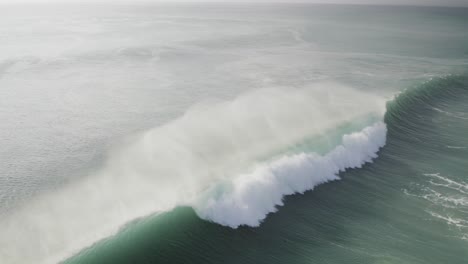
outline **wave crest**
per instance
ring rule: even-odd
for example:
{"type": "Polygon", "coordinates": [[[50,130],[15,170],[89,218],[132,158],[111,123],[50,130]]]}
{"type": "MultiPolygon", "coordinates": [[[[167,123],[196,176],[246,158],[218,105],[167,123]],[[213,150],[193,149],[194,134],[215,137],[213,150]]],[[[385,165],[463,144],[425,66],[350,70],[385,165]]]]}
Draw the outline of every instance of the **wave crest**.
{"type": "Polygon", "coordinates": [[[387,129],[385,123],[379,122],[361,131],[343,136],[342,143],[327,154],[323,156],[313,153],[308,154],[304,153],[291,156],[284,156],[270,163],[259,165],[250,173],[241,175],[233,180],[228,188],[218,197],[210,197],[195,207],[197,214],[202,218],[235,228],[241,225],[258,226],[268,213],[275,212],[277,206],[283,205],[282,200],[284,196],[307,191],[322,183],[339,179],[338,173],[350,168],[357,168],[377,157],[378,150],[385,145],[387,129]]]}

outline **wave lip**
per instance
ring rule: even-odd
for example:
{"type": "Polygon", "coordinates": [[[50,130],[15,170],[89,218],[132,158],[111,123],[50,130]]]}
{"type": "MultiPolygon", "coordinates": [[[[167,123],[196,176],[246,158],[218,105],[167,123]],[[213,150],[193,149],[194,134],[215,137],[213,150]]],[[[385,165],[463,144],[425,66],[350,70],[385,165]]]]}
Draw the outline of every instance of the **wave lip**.
{"type": "Polygon", "coordinates": [[[340,179],[338,173],[350,168],[357,168],[377,157],[378,150],[385,145],[387,129],[383,122],[378,122],[373,125],[365,128],[361,131],[342,136],[342,144],[323,156],[313,153],[303,153],[291,156],[284,156],[270,163],[258,165],[251,173],[241,175],[233,180],[229,186],[229,189],[217,197],[212,197],[195,206],[195,210],[200,217],[224,225],[236,228],[242,225],[257,227],[268,214],[276,211],[278,206],[283,206],[283,196],[312,190],[316,186],[323,183],[340,179]]]}

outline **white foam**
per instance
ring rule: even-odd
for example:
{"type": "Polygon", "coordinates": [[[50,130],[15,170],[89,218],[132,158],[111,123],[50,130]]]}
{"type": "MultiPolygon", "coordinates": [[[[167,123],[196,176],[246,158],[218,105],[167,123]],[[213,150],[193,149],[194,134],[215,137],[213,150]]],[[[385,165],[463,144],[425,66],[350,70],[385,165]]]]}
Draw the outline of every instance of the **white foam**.
{"type": "Polygon", "coordinates": [[[453,216],[444,216],[435,212],[430,211],[426,211],[434,217],[438,219],[444,220],[448,225],[452,225],[457,227],[460,228],[467,228],[468,226],[468,221],[464,219],[452,217],[453,216]]]}
{"type": "Polygon", "coordinates": [[[465,149],[468,147],[456,146],[452,146],[448,145],[445,147],[452,149],[465,149]]]}
{"type": "Polygon", "coordinates": [[[322,183],[339,179],[338,173],[350,168],[357,168],[377,157],[377,152],[386,142],[386,125],[379,122],[372,126],[353,134],[343,136],[342,143],[326,155],[322,156],[313,153],[309,154],[304,153],[292,156],[283,157],[268,164],[259,165],[250,173],[241,175],[233,180],[229,189],[218,197],[212,197],[195,207],[199,216],[221,224],[236,228],[241,225],[258,226],[268,213],[275,212],[278,206],[284,205],[282,200],[284,196],[307,191],[322,183]]]}
{"type": "Polygon", "coordinates": [[[425,176],[430,177],[429,183],[435,186],[445,187],[453,190],[457,191],[462,194],[468,194],[468,184],[462,181],[459,182],[451,179],[447,177],[443,176],[439,173],[429,173],[425,174],[422,174],[425,176]]]}

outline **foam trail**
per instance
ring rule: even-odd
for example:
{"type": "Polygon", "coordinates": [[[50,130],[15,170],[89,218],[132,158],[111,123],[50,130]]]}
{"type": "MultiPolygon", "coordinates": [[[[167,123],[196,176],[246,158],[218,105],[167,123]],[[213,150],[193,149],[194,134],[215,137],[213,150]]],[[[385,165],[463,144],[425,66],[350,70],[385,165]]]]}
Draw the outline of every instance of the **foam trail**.
{"type": "Polygon", "coordinates": [[[235,228],[241,225],[258,226],[268,213],[275,212],[277,206],[283,205],[282,197],[296,193],[302,193],[308,190],[312,190],[316,185],[339,179],[338,173],[349,168],[357,168],[377,157],[377,151],[385,145],[387,129],[385,123],[379,122],[359,132],[343,136],[342,145],[340,145],[324,156],[304,153],[292,156],[286,156],[267,164],[260,165],[251,172],[234,179],[230,188],[219,197],[211,197],[196,208],[198,215],[203,218],[235,228]]]}
{"type": "MultiPolygon", "coordinates": [[[[291,88],[262,89],[242,95],[232,101],[200,104],[189,110],[184,116],[162,126],[150,130],[127,141],[118,149],[113,151],[101,170],[58,190],[40,196],[0,219],[0,263],[53,263],[58,262],[101,239],[112,235],[123,225],[131,220],[158,212],[167,211],[179,205],[193,205],[201,216],[235,227],[240,224],[255,225],[279,204],[283,195],[308,190],[318,183],[335,178],[338,171],[361,164],[374,156],[378,146],[382,146],[382,138],[370,133],[375,129],[382,131],[383,124],[344,138],[343,145],[324,157],[302,155],[281,159],[252,174],[244,173],[260,160],[311,137],[317,137],[353,121],[371,116],[382,117],[386,105],[382,98],[333,83],[323,83],[299,89],[291,88]],[[234,192],[226,194],[218,203],[202,205],[200,196],[206,198],[206,191],[222,182],[233,182],[234,192]],[[249,191],[256,183],[262,191],[276,194],[260,197],[249,191]],[[240,217],[230,222],[226,219],[228,213],[239,213],[240,217]],[[252,209],[243,211],[235,201],[241,201],[252,209]],[[311,177],[307,178],[307,169],[312,171],[311,177]],[[273,183],[270,187],[264,183],[273,183]],[[291,172],[292,178],[287,177],[291,172]]],[[[333,148],[340,142],[331,142],[333,148]]]]}

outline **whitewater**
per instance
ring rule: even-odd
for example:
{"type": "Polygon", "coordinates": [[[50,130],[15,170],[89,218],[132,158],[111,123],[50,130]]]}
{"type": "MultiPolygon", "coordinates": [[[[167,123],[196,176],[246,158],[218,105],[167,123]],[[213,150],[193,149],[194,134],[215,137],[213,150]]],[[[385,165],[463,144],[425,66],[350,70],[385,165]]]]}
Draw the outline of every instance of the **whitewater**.
{"type": "Polygon", "coordinates": [[[377,157],[377,152],[385,143],[386,127],[382,121],[374,121],[383,116],[385,104],[383,99],[336,83],[320,83],[304,88],[280,88],[262,89],[244,94],[229,102],[209,102],[196,104],[182,116],[166,124],[129,138],[110,153],[104,167],[97,172],[34,199],[0,220],[0,259],[5,263],[45,263],[58,262],[101,239],[110,236],[131,220],[170,210],[178,206],[191,205],[201,218],[235,228],[241,225],[258,226],[268,213],[276,211],[284,196],[307,191],[322,183],[339,179],[338,173],[349,168],[357,168],[377,157]],[[321,136],[350,123],[354,120],[365,120],[358,123],[369,125],[357,131],[351,131],[323,148],[324,154],[302,152],[297,154],[268,156],[308,139],[321,136]],[[15,236],[15,244],[10,240],[15,236]]]}

